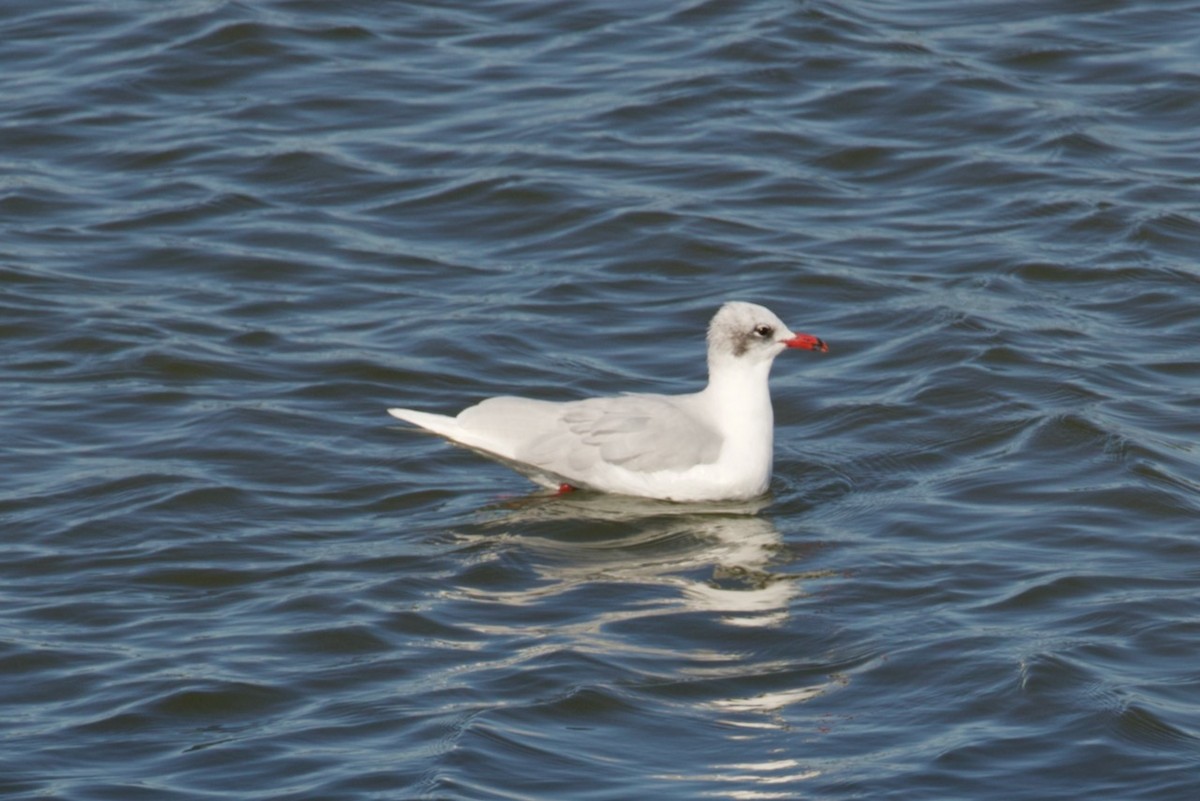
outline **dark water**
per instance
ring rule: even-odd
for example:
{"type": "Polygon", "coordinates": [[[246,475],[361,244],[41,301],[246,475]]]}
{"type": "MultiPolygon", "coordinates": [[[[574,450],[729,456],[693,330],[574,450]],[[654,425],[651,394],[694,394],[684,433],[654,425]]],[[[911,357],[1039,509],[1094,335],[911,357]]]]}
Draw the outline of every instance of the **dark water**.
{"type": "Polygon", "coordinates": [[[0,795],[7,799],[1190,799],[1200,784],[1200,5],[1195,2],[464,2],[126,2],[6,2],[0,12],[0,305],[3,471],[0,487],[0,795]],[[547,502],[516,474],[394,424],[383,408],[400,404],[446,412],[502,391],[558,399],[625,390],[691,391],[703,380],[703,325],[728,298],[758,301],[832,344],[830,355],[790,354],[775,365],[777,476],[760,509],[681,507],[584,496],[547,502]]]}

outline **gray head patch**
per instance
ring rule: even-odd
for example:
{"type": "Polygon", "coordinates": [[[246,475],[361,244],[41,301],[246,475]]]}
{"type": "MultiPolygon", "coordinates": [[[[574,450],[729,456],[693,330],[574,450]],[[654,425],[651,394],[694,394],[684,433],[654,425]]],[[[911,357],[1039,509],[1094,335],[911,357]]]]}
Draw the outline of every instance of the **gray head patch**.
{"type": "Polygon", "coordinates": [[[734,357],[741,357],[749,350],[753,336],[753,332],[745,331],[740,331],[732,337],[733,353],[734,357]]]}

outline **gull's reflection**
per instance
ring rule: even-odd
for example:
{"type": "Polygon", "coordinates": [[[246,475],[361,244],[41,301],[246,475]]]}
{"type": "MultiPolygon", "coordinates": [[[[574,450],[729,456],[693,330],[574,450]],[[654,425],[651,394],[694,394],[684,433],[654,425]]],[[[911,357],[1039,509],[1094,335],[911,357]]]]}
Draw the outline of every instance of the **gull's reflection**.
{"type": "Polygon", "coordinates": [[[767,498],[735,503],[679,504],[653,500],[581,492],[563,496],[534,495],[483,509],[483,530],[518,537],[523,546],[540,552],[537,568],[545,577],[560,582],[603,580],[669,585],[678,589],[681,602],[692,611],[719,612],[726,623],[751,626],[775,625],[786,618],[791,600],[801,592],[798,576],[773,571],[772,566],[782,561],[782,536],[769,519],[758,514],[768,503],[767,498]]]}

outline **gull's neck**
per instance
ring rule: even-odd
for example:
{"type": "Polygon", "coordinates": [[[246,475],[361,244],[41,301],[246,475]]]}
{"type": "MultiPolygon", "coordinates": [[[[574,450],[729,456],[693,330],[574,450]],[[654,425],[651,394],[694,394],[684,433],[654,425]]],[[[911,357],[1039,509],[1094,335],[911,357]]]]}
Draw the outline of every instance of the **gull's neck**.
{"type": "Polygon", "coordinates": [[[750,363],[732,358],[719,359],[709,359],[709,380],[704,392],[718,408],[732,412],[765,414],[770,424],[771,408],[768,379],[772,361],[766,360],[750,363]]]}
{"type": "Polygon", "coordinates": [[[721,461],[729,460],[753,475],[761,473],[764,485],[770,474],[773,457],[773,412],[768,383],[771,359],[751,363],[730,357],[709,359],[709,382],[702,394],[714,424],[724,437],[721,461]]]}

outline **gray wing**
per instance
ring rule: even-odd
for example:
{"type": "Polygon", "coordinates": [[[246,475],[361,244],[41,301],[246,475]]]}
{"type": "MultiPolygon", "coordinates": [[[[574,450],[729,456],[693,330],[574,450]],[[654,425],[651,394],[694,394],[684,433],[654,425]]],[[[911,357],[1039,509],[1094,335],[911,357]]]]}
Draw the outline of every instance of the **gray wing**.
{"type": "Polygon", "coordinates": [[[715,462],[720,455],[722,436],[690,410],[687,396],[624,395],[615,397],[597,398],[563,404],[556,425],[537,440],[528,442],[517,454],[518,458],[564,475],[582,475],[586,481],[586,471],[603,463],[639,472],[687,469],[697,465],[715,462]]]}

